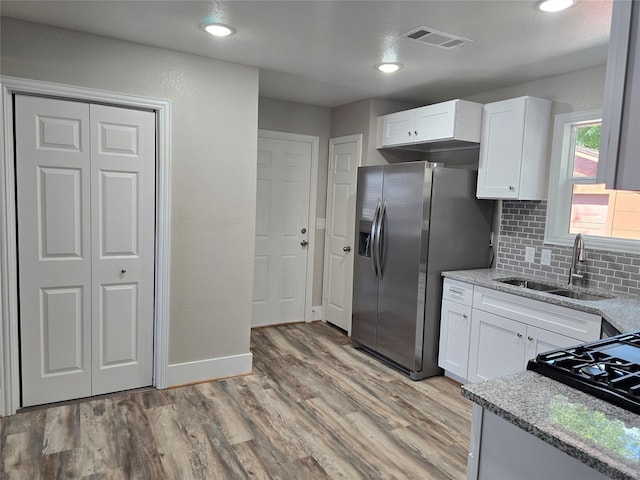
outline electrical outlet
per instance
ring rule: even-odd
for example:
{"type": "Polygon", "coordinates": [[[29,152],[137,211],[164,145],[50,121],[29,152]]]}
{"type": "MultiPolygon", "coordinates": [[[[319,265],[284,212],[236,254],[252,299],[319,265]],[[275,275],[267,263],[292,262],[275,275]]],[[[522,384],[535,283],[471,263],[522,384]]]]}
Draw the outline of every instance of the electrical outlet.
{"type": "Polygon", "coordinates": [[[525,247],[525,261],[531,263],[533,263],[535,258],[535,247],[533,247],[527,246],[529,247],[525,247]]]}
{"type": "Polygon", "coordinates": [[[541,257],[540,264],[550,266],[551,261],[551,257],[552,251],[549,249],[542,249],[541,252],[541,257]]]}

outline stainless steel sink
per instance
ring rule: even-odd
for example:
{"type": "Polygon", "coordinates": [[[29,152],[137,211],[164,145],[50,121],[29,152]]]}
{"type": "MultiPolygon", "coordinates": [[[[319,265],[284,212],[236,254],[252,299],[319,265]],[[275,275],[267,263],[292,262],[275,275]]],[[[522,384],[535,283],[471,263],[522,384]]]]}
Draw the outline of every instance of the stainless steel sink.
{"type": "Polygon", "coordinates": [[[499,280],[499,282],[520,287],[538,291],[544,291],[557,290],[559,286],[538,282],[532,281],[524,279],[514,278],[515,279],[499,280]]]}
{"type": "Polygon", "coordinates": [[[564,289],[560,288],[556,285],[548,284],[542,282],[538,282],[520,278],[510,278],[512,279],[497,280],[498,282],[524,288],[547,293],[552,295],[556,295],[569,298],[590,301],[595,301],[615,298],[612,296],[564,289]]]}
{"type": "Polygon", "coordinates": [[[560,296],[576,299],[589,301],[593,301],[609,299],[613,298],[612,296],[583,292],[579,292],[568,290],[556,290],[554,291],[548,291],[547,293],[560,296]]]}

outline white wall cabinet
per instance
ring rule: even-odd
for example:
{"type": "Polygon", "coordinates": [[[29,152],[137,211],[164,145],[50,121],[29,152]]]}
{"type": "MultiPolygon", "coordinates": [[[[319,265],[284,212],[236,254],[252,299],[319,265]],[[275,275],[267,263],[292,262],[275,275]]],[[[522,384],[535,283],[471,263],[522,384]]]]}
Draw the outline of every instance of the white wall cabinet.
{"type": "Polygon", "coordinates": [[[477,191],[477,198],[502,199],[541,200],[546,198],[548,152],[547,150],[550,124],[551,101],[534,97],[525,96],[484,105],[483,113],[477,191]]]}
{"type": "Polygon", "coordinates": [[[528,360],[543,352],[595,340],[600,337],[601,316],[504,292],[449,279],[444,280],[439,351],[439,366],[445,370],[447,375],[459,381],[481,381],[515,373],[526,369],[528,360]]]}
{"type": "Polygon", "coordinates": [[[449,279],[445,279],[443,287],[443,297],[441,313],[441,327],[439,343],[439,354],[438,365],[449,373],[462,379],[467,379],[470,334],[471,332],[471,316],[473,292],[473,286],[465,283],[449,279]]]}
{"type": "Polygon", "coordinates": [[[640,1],[613,1],[612,22],[603,102],[604,107],[597,181],[606,183],[607,188],[625,190],[640,190],[640,158],[637,153],[640,149],[640,135],[637,134],[640,117],[640,1]]]}
{"type": "Polygon", "coordinates": [[[460,100],[452,100],[450,101],[385,115],[378,118],[378,131],[377,148],[426,143],[451,140],[476,143],[480,141],[482,114],[482,104],[460,100]]]}

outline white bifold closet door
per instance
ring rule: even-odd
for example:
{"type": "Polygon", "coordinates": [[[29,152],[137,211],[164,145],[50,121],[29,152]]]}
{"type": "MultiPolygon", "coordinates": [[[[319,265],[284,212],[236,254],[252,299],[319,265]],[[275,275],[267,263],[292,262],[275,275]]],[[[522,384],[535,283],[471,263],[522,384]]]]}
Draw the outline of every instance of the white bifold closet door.
{"type": "Polygon", "coordinates": [[[29,406],[151,385],[153,365],[155,182],[155,117],[153,112],[19,95],[15,99],[16,156],[22,405],[29,406]]]}

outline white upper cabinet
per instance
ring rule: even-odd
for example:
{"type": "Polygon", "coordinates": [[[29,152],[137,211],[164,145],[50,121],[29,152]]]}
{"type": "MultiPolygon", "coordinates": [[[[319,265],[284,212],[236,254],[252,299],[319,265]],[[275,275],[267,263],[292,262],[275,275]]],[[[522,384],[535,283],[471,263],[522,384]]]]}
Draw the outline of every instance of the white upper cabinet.
{"type": "Polygon", "coordinates": [[[602,127],[597,181],[605,183],[607,188],[623,190],[640,190],[640,136],[637,129],[640,124],[640,31],[640,1],[613,1],[612,23],[603,102],[603,123],[602,127]]]}
{"type": "Polygon", "coordinates": [[[382,143],[378,142],[378,147],[383,146],[398,145],[410,142],[415,141],[417,135],[414,135],[415,127],[415,110],[407,110],[379,117],[378,122],[383,121],[383,134],[382,143]]]}
{"type": "Polygon", "coordinates": [[[451,141],[476,143],[480,141],[482,110],[481,104],[459,100],[453,100],[436,104],[382,116],[378,118],[378,129],[377,148],[451,141]]]}
{"type": "Polygon", "coordinates": [[[547,149],[550,125],[551,101],[534,97],[525,96],[484,105],[482,125],[477,193],[477,198],[502,199],[541,200],[546,199],[547,171],[547,149]]]}

